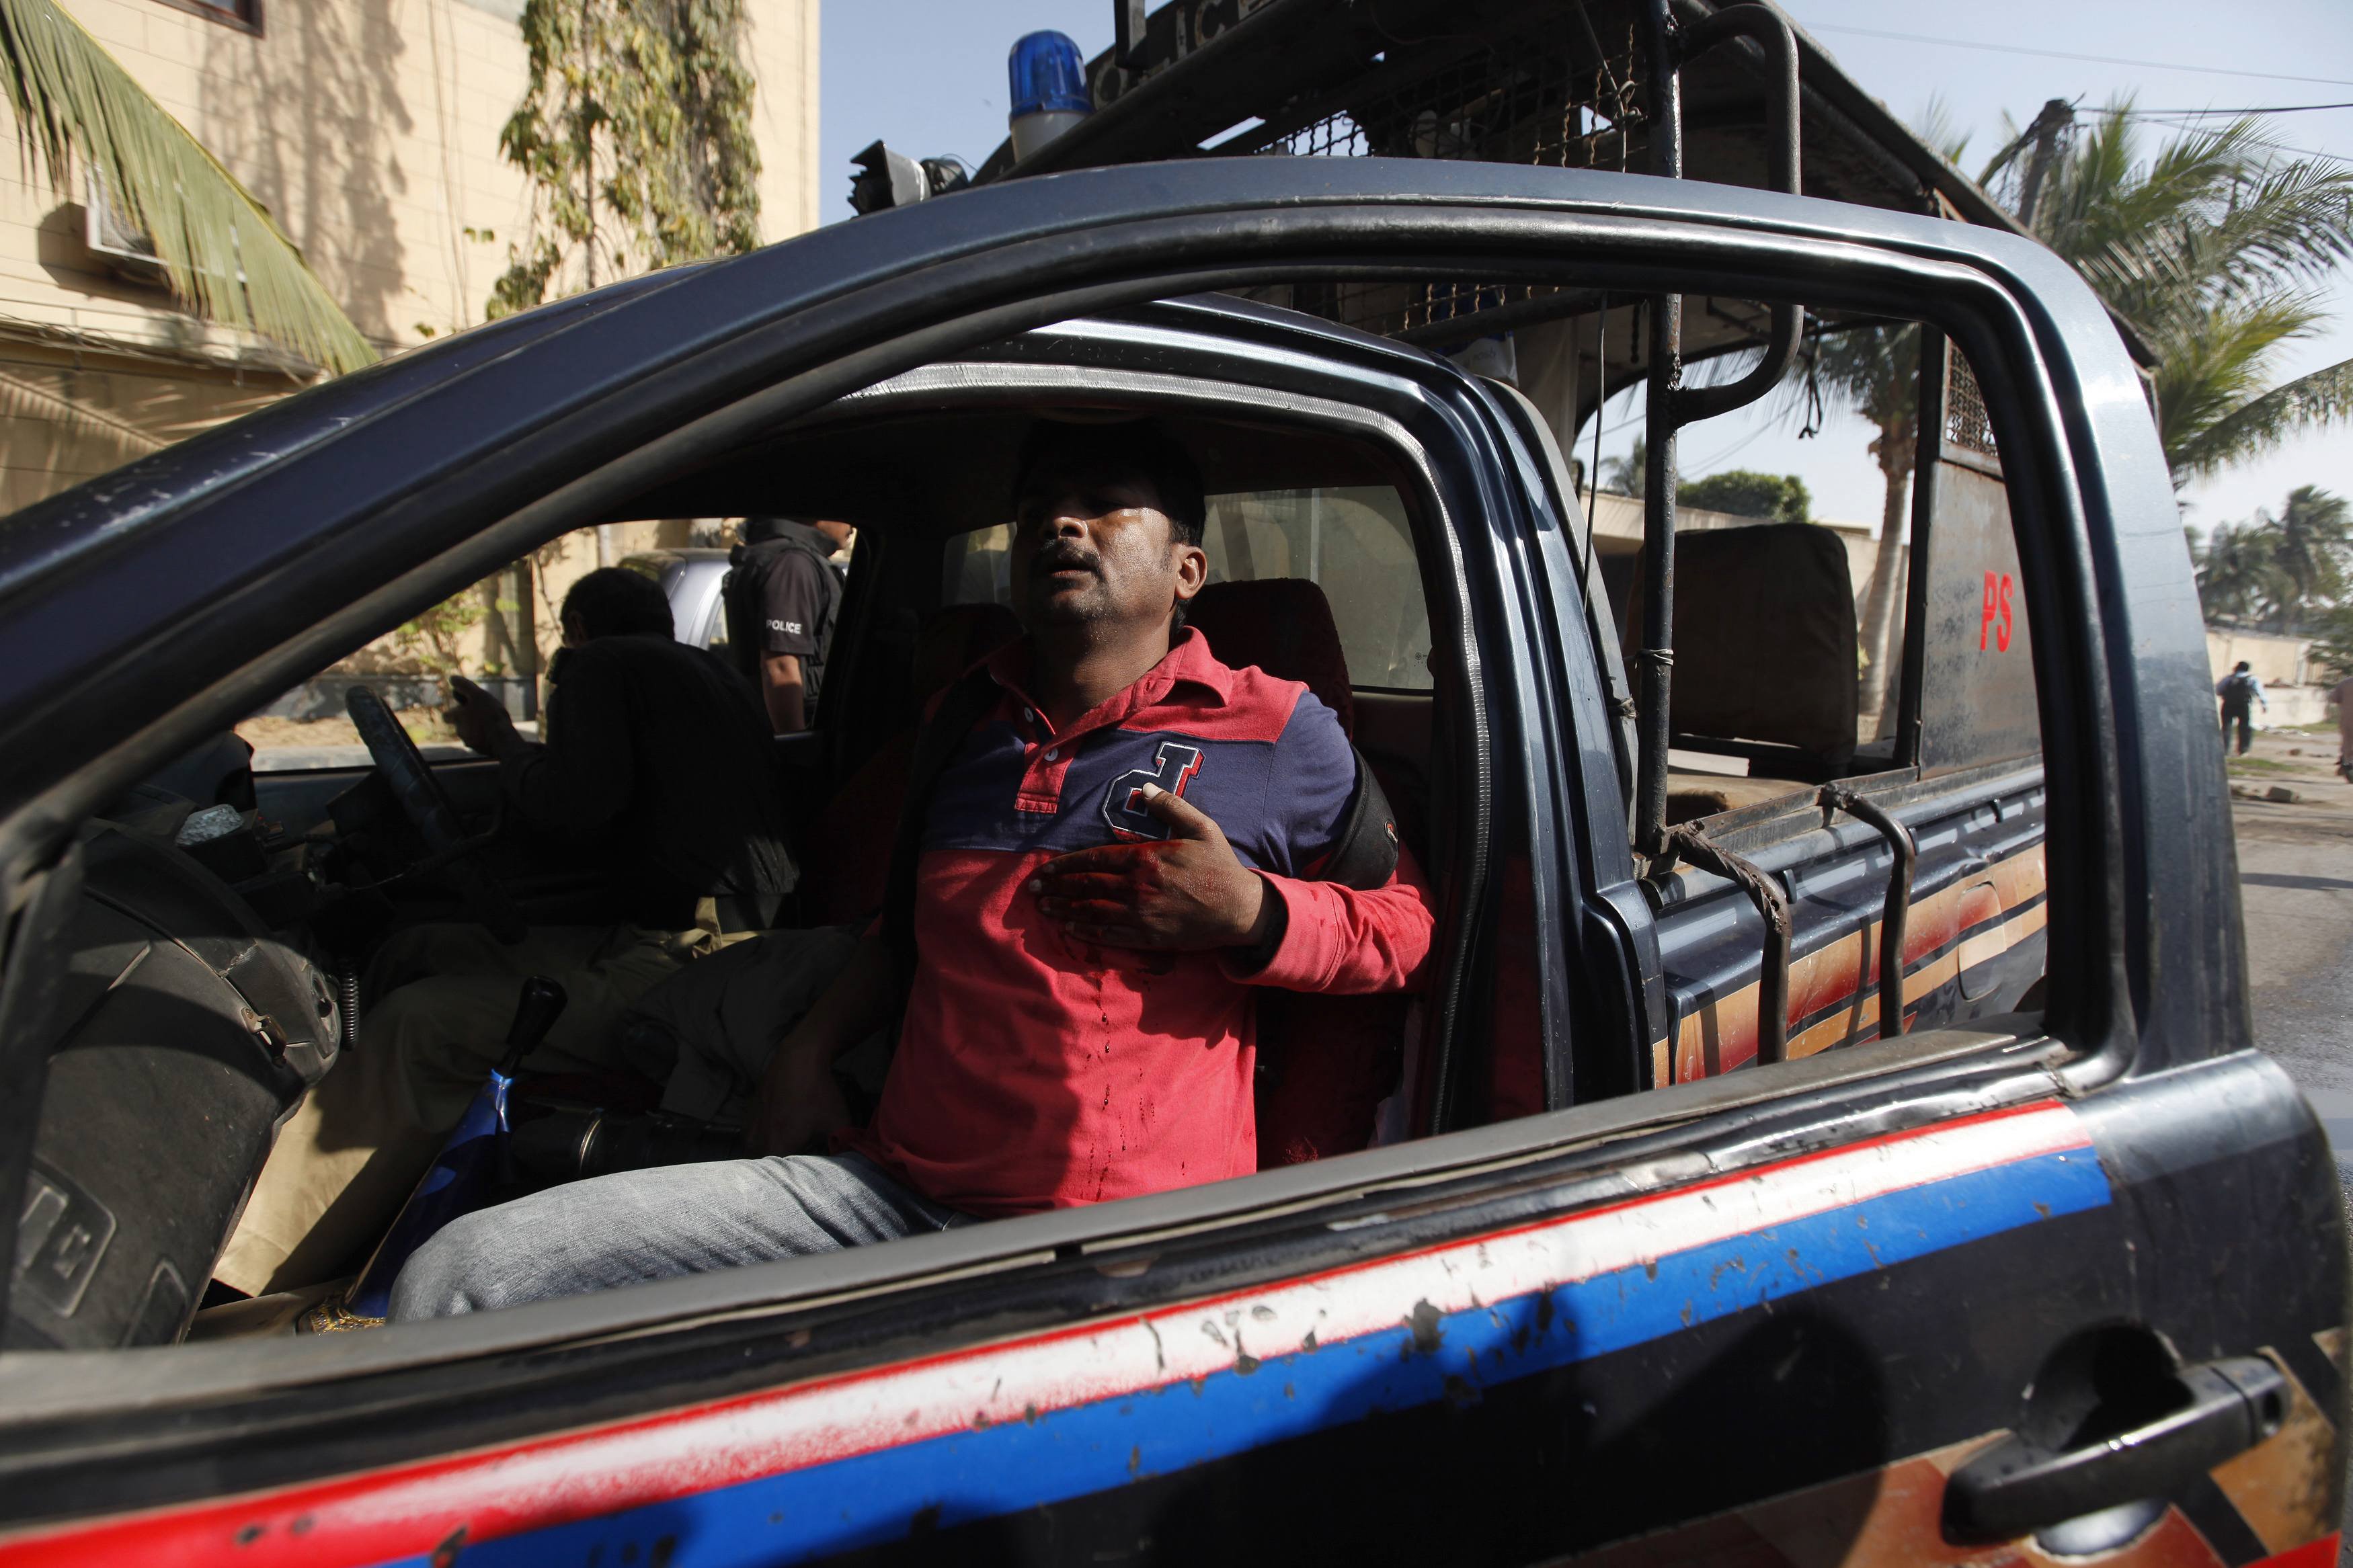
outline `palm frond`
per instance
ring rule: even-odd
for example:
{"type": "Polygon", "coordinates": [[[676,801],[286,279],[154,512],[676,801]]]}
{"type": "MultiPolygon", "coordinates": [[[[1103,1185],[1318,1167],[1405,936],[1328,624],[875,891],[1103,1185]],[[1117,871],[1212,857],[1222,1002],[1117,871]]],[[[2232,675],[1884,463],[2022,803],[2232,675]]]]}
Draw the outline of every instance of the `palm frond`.
{"type": "Polygon", "coordinates": [[[2282,345],[2316,331],[2330,314],[2323,292],[2337,269],[2353,258],[2353,170],[2293,155],[2255,115],[2173,134],[2145,155],[2125,98],[2081,129],[2048,172],[2033,223],[2039,237],[2067,258],[2158,353],[2157,388],[2162,437],[2177,484],[2275,444],[2295,426],[2337,416],[2334,371],[2266,391],[2282,345]]]}
{"type": "Polygon", "coordinates": [[[2353,255],[2353,172],[2316,162],[2301,161],[2265,168],[2259,176],[2235,192],[2223,211],[2213,215],[2204,239],[2214,254],[2232,258],[2228,282],[2241,289],[2280,282],[2307,282],[2322,278],[2353,255]]]}
{"type": "Polygon", "coordinates": [[[51,0],[0,0],[0,61],[22,148],[37,153],[53,191],[70,191],[73,161],[79,156],[134,225],[148,236],[176,294],[214,320],[256,331],[314,363],[341,373],[374,362],[377,355],[303,261],[297,248],[245,188],[78,23],[51,0]]]}
{"type": "Polygon", "coordinates": [[[2157,318],[2172,303],[2257,299],[2275,289],[2312,284],[2353,255],[2353,175],[2309,163],[2268,170],[2195,207],[2124,228],[2072,259],[2103,295],[2138,318],[2157,318]]]}
{"type": "Polygon", "coordinates": [[[2116,102],[2084,133],[2052,172],[2035,224],[2044,240],[2104,286],[2254,291],[2281,282],[2311,280],[2353,254],[2353,174],[2319,162],[2292,160],[2255,117],[2242,117],[2220,127],[2185,132],[2168,140],[2143,164],[2126,100],[2116,102]]]}
{"type": "Polygon", "coordinates": [[[1947,161],[1957,167],[1966,153],[1972,134],[1958,123],[1952,104],[1940,94],[1932,93],[1921,111],[1911,122],[1911,127],[1920,139],[1947,161]]]}
{"type": "Polygon", "coordinates": [[[2271,526],[2259,513],[2257,520],[2249,523],[2220,525],[2198,560],[2197,584],[2206,617],[2254,617],[2272,610],[2285,585],[2277,563],[2271,526]]]}
{"type": "Polygon", "coordinates": [[[2267,389],[2270,366],[2282,344],[2309,335],[2325,315],[2310,296],[2283,295],[2252,304],[2234,302],[2199,310],[2179,309],[2164,318],[2150,338],[2160,357],[2156,374],[2160,435],[2178,471],[2180,455],[2217,422],[2267,389]]]}
{"type": "Polygon", "coordinates": [[[2168,451],[2179,477],[2210,474],[2226,465],[2275,448],[2295,431],[2317,425],[2353,419],[2353,360],[2347,360],[2286,383],[2237,405],[2176,446],[2168,439],[2168,451]]]}
{"type": "Polygon", "coordinates": [[[1786,419],[1804,419],[1812,413],[1811,398],[1817,393],[1827,405],[1849,409],[1883,431],[1907,429],[1916,412],[1918,331],[1908,324],[1860,326],[1810,335],[1804,371],[1794,371],[1780,385],[1778,413],[1786,419]]]}

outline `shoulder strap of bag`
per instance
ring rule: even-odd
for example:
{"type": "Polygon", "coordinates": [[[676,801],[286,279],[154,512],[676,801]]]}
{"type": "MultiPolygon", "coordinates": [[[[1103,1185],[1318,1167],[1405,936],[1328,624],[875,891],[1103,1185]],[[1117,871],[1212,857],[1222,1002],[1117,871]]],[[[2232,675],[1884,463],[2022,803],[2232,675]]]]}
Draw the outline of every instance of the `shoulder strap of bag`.
{"type": "Polygon", "coordinates": [[[1321,867],[1316,879],[1333,882],[1359,890],[1373,890],[1387,885],[1396,869],[1400,854],[1394,811],[1362,753],[1354,752],[1356,780],[1347,816],[1333,849],[1321,867]]]}

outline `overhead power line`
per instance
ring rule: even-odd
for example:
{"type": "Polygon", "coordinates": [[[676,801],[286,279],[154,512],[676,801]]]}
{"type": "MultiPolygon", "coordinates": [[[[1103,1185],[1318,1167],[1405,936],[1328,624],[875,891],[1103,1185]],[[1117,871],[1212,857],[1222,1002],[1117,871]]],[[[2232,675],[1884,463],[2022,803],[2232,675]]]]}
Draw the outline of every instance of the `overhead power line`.
{"type": "Polygon", "coordinates": [[[2316,78],[2306,76],[2255,71],[2052,50],[1838,25],[1815,24],[1807,30],[1847,34],[1887,40],[2067,60],[2243,78],[2348,87],[2353,87],[2353,79],[2316,78]]]}
{"type": "Polygon", "coordinates": [[[2353,109],[2353,101],[2337,103],[2257,106],[2240,108],[2172,109],[2144,109],[2137,106],[2122,112],[2133,117],[2228,117],[2353,109]]]}

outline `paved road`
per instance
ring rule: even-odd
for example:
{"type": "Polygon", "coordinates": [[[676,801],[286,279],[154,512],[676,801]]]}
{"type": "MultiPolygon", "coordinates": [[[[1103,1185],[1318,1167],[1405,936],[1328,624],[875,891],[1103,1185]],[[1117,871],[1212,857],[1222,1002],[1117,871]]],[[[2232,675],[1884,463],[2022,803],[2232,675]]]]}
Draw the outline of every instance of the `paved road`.
{"type": "Polygon", "coordinates": [[[2333,756],[2333,737],[2265,736],[2254,754],[2276,766],[2244,783],[2284,783],[2302,798],[2292,805],[2242,800],[2234,807],[2257,1043],[2281,1059],[2325,1120],[2341,1156],[2353,1160],[2353,787],[2322,770],[2333,756]]]}
{"type": "MultiPolygon", "coordinates": [[[[2255,1042],[2279,1058],[2320,1113],[2338,1154],[2338,1175],[2349,1210],[2353,1210],[2353,788],[2323,770],[2334,756],[2334,737],[2277,736],[2260,737],[2254,755],[2273,767],[2241,771],[2241,784],[2283,784],[2303,798],[2293,804],[2238,800],[2233,810],[2250,963],[2255,1042]]],[[[2353,1568],[2353,1449],[2348,1449],[2348,1531],[2339,1568],[2353,1568]]]]}

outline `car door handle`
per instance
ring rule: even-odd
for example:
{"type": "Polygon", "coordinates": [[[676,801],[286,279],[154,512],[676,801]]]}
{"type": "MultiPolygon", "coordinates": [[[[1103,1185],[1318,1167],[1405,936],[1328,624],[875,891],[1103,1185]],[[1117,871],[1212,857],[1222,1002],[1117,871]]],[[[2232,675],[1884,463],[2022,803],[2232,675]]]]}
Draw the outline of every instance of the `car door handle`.
{"type": "Polygon", "coordinates": [[[2265,1439],[2280,1428],[2287,1402],[2284,1379],[2273,1363],[2260,1357],[2242,1357],[2187,1367],[2175,1373],[2181,1395],[2165,1414],[2128,1428],[2055,1449],[2014,1434],[1990,1447],[1951,1475],[1944,1507],[1947,1533],[1956,1540],[2006,1541],[2105,1509],[2172,1493],[2200,1473],[2265,1439]]]}

